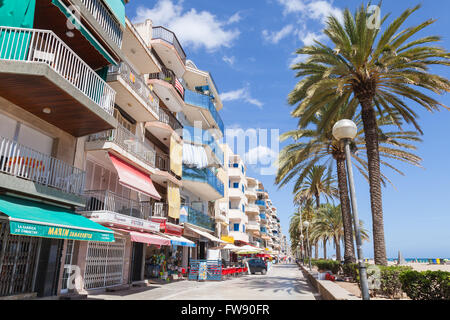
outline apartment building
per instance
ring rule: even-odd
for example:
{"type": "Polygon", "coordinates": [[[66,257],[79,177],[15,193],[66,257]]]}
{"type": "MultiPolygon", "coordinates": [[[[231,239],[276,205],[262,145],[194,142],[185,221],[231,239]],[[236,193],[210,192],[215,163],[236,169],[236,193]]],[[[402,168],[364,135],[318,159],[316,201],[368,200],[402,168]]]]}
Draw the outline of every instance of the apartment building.
{"type": "Polygon", "coordinates": [[[211,247],[216,246],[224,241],[216,237],[216,201],[225,197],[225,184],[227,176],[224,170],[224,153],[220,146],[220,142],[224,134],[224,125],[219,113],[223,106],[217,87],[210,73],[199,69],[193,61],[187,59],[186,70],[183,76],[184,96],[184,109],[176,115],[183,126],[183,185],[181,191],[181,215],[180,220],[184,227],[184,236],[195,243],[197,250],[185,251],[184,256],[188,255],[187,260],[196,259],[207,259],[207,249],[211,247]]]}
{"type": "Polygon", "coordinates": [[[5,0],[0,7],[0,138],[0,296],[51,296],[67,291],[67,279],[70,271],[63,267],[74,259],[74,246],[90,240],[107,247],[117,239],[114,231],[74,212],[85,205],[84,194],[88,176],[85,170],[85,160],[79,152],[79,146],[84,144],[82,137],[107,130],[116,130],[118,126],[115,108],[116,91],[106,79],[110,66],[119,67],[123,59],[122,48],[127,30],[124,4],[129,1],[40,0],[5,0]]]}

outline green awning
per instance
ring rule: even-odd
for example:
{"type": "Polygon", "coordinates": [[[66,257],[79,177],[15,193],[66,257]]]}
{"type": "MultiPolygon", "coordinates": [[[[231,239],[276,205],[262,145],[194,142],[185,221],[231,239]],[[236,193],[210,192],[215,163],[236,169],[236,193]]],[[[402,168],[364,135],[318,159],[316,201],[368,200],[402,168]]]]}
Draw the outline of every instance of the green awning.
{"type": "Polygon", "coordinates": [[[87,241],[110,242],[115,242],[114,238],[113,231],[70,210],[59,207],[28,200],[7,196],[0,195],[0,212],[9,216],[10,226],[10,233],[14,235],[29,236],[64,239],[87,241]]]}
{"type": "Polygon", "coordinates": [[[107,61],[116,66],[119,65],[113,58],[95,38],[84,26],[78,18],[73,14],[71,10],[64,5],[61,0],[53,0],[52,3],[58,7],[70,21],[74,26],[76,26],[86,39],[104,56],[107,61]]]}

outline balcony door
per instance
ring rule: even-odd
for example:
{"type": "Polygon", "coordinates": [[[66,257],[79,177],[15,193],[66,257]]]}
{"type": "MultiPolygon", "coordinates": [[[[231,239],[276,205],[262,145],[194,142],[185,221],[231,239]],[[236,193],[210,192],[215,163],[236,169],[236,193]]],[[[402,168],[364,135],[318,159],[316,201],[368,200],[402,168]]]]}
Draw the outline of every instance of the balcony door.
{"type": "Polygon", "coordinates": [[[14,141],[24,146],[32,149],[46,155],[51,155],[52,153],[54,139],[44,134],[39,131],[32,128],[5,115],[0,113],[0,136],[7,139],[14,141]]]}

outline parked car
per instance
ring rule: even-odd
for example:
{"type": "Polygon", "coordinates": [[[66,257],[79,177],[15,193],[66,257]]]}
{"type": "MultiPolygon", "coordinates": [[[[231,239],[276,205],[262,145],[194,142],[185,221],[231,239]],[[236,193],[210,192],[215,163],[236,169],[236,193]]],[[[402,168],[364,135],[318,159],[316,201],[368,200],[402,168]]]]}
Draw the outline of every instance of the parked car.
{"type": "Polygon", "coordinates": [[[249,269],[251,274],[255,274],[257,272],[261,272],[262,275],[265,275],[267,272],[267,266],[265,262],[261,259],[254,258],[248,260],[249,269]]]}

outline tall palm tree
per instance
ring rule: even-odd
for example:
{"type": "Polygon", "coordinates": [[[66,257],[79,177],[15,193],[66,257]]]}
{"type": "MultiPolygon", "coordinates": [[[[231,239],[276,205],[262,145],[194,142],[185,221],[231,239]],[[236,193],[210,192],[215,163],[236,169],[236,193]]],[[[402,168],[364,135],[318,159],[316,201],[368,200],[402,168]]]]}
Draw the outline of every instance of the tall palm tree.
{"type": "MultiPolygon", "coordinates": [[[[321,116],[317,115],[313,122],[316,127],[305,129],[299,129],[287,132],[281,136],[282,141],[290,138],[295,141],[283,149],[280,154],[279,161],[279,168],[275,182],[283,186],[296,176],[298,180],[302,180],[310,168],[318,163],[324,163],[329,166],[335,160],[342,217],[344,225],[344,263],[352,263],[356,261],[352,231],[352,222],[345,164],[345,153],[341,144],[333,138],[331,131],[320,133],[317,128],[321,120],[321,116]]],[[[412,143],[421,141],[417,132],[413,131],[396,131],[391,118],[379,114],[378,120],[382,165],[403,175],[404,173],[395,167],[392,160],[408,163],[419,167],[422,159],[413,153],[417,149],[412,143]]],[[[354,120],[358,128],[357,135],[351,144],[352,157],[359,172],[368,180],[368,171],[367,160],[361,150],[365,150],[365,145],[362,121],[359,115],[355,115],[354,120]]],[[[382,174],[382,183],[390,182],[386,176],[382,174]]]]}
{"type": "MultiPolygon", "coordinates": [[[[428,71],[431,65],[450,65],[450,55],[447,51],[431,44],[441,39],[435,35],[411,40],[418,32],[432,24],[434,20],[428,20],[418,25],[400,30],[406,19],[421,6],[406,10],[379,34],[380,29],[367,27],[368,7],[362,6],[352,15],[348,8],[344,12],[343,24],[333,16],[329,17],[324,32],[333,43],[334,49],[316,41],[315,45],[307,46],[297,50],[298,54],[308,55],[307,60],[296,64],[293,69],[298,70],[297,77],[304,77],[289,95],[290,105],[298,104],[292,115],[300,118],[300,126],[305,128],[317,112],[323,110],[324,106],[332,106],[324,116],[319,128],[323,129],[334,125],[329,121],[336,113],[341,112],[345,118],[352,118],[356,109],[360,105],[365,138],[368,163],[375,264],[387,265],[382,204],[379,139],[375,110],[383,110],[395,120],[399,113],[406,123],[414,125],[420,131],[415,111],[405,103],[404,99],[412,101],[430,111],[439,110],[440,106],[448,108],[416,88],[421,88],[440,94],[450,91],[450,83],[448,79],[428,71]]],[[[381,18],[382,27],[388,16],[381,18]]]]}

